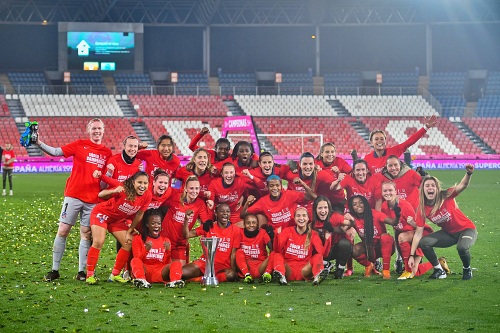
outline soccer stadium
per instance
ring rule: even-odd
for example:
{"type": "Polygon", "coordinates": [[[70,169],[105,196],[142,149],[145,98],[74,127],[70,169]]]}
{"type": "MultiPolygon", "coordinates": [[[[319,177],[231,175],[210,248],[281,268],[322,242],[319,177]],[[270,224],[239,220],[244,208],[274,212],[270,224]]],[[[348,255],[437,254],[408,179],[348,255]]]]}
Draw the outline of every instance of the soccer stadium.
{"type": "MultiPolygon", "coordinates": [[[[498,252],[500,172],[500,0],[5,0],[0,2],[0,143],[2,156],[3,194],[0,198],[0,239],[3,244],[0,265],[0,330],[7,332],[53,332],[72,331],[247,332],[265,329],[294,332],[496,332],[499,324],[498,252]],[[200,284],[204,267],[192,266],[203,251],[198,236],[216,235],[214,231],[200,231],[209,221],[217,227],[221,205],[231,208],[230,226],[235,226],[252,209],[252,199],[273,195],[262,162],[267,155],[273,160],[272,176],[280,180],[280,193],[297,191],[310,202],[288,210],[295,229],[302,223],[293,214],[307,209],[309,235],[321,181],[343,194],[337,203],[348,214],[340,229],[352,218],[350,264],[328,259],[307,263],[310,275],[295,279],[288,269],[260,272],[257,279],[239,268],[235,281],[227,273],[216,287],[200,284]],[[92,216],[85,232],[76,220],[78,200],[89,215],[109,197],[142,196],[140,186],[111,182],[118,179],[104,162],[113,155],[127,157],[129,139],[136,140],[134,156],[151,188],[162,175],[180,196],[179,206],[189,201],[189,176],[180,176],[178,170],[194,164],[201,148],[216,179],[223,179],[220,189],[189,168],[199,185],[193,199],[201,202],[210,219],[195,209],[193,225],[186,226],[191,207],[183,209],[178,231],[186,244],[166,252],[185,267],[170,266],[170,283],[164,273],[150,284],[136,275],[133,283],[115,271],[123,250],[124,271],[133,273],[132,248],[118,249],[113,243],[128,243],[128,226],[95,232],[92,216]],[[436,234],[440,228],[426,212],[428,195],[423,185],[428,174],[441,181],[456,209],[474,232],[466,246],[455,239],[435,246],[440,265],[423,249],[422,260],[432,271],[400,279],[409,261],[398,242],[397,219],[402,216],[388,204],[382,190],[373,190],[374,212],[385,204],[397,220],[387,228],[393,243],[389,269],[383,248],[374,262],[363,232],[354,232],[357,216],[349,207],[350,193],[344,176],[356,182],[356,163],[365,156],[368,177],[391,172],[385,162],[394,157],[405,171],[419,174],[420,206],[417,197],[413,213],[419,229],[419,213],[436,234]],[[160,153],[165,140],[172,148],[167,159],[180,162],[158,176],[146,156],[160,153]],[[243,184],[234,205],[223,200],[227,163],[243,184]],[[91,140],[95,145],[96,170],[81,169],[78,158],[91,140]],[[333,146],[333,157],[347,161],[347,170],[326,165],[322,150],[333,146]],[[315,159],[312,186],[302,168],[302,159],[315,159]],[[224,159],[216,156],[221,139],[228,144],[224,159]],[[251,155],[242,163],[238,153],[246,143],[251,155]],[[384,148],[377,148],[373,136],[382,133],[384,148]],[[72,176],[85,171],[93,185],[72,176]],[[74,223],[64,221],[68,205],[76,211],[67,213],[74,223]],[[372,156],[384,158],[378,166],[369,161],[372,156]],[[364,253],[356,254],[357,242],[363,243],[364,253]],[[273,280],[268,284],[263,275],[271,273],[273,280]],[[94,191],[95,202],[85,199],[94,191]]],[[[164,189],[171,197],[154,206],[144,198],[127,218],[134,228],[148,204],[150,208],[172,207],[174,193],[164,189]]],[[[254,213],[261,230],[273,219],[254,213]]],[[[279,246],[277,227],[270,228],[270,243],[279,246]]],[[[407,247],[411,258],[417,257],[420,249],[407,247]]]]}

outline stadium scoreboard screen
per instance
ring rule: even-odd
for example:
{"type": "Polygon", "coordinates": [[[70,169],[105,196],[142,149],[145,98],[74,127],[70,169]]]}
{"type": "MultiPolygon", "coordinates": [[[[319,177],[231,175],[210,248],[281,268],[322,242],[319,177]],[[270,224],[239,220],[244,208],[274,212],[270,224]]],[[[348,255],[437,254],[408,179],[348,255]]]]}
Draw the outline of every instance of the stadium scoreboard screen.
{"type": "Polygon", "coordinates": [[[68,63],[68,69],[85,70],[102,70],[106,71],[123,70],[134,70],[134,49],[135,45],[133,32],[67,32],[68,63]]]}
{"type": "Polygon", "coordinates": [[[92,23],[60,22],[58,27],[59,39],[59,71],[143,71],[143,24],[116,23],[92,23]]]}

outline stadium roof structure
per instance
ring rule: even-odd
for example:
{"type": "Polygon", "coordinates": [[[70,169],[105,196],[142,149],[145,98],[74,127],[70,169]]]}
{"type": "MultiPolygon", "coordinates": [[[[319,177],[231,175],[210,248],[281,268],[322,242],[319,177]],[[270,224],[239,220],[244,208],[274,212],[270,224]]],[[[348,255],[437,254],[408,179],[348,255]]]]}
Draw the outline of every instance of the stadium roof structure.
{"type": "Polygon", "coordinates": [[[377,25],[434,24],[500,23],[500,1],[493,0],[312,0],[1,0],[0,5],[0,24],[56,24],[60,22],[98,22],[121,23],[140,23],[153,26],[259,26],[354,26],[377,25]]]}

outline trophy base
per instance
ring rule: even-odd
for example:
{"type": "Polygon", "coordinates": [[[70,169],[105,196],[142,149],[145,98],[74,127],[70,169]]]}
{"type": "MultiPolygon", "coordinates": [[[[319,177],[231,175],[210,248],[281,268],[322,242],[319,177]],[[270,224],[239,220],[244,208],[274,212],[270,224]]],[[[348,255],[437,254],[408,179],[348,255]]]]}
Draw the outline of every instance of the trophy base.
{"type": "Polygon", "coordinates": [[[201,280],[201,285],[206,286],[218,286],[219,284],[219,282],[217,278],[215,277],[207,277],[203,276],[201,280]]]}

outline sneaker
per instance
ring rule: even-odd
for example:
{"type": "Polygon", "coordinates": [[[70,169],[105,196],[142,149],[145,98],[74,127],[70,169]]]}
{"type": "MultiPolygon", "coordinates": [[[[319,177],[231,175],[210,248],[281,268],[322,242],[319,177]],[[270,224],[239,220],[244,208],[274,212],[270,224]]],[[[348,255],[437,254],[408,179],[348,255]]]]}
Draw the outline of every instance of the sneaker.
{"type": "Polygon", "coordinates": [[[130,271],[128,270],[124,270],[123,274],[122,272],[122,277],[127,280],[131,280],[131,278],[130,271]]]}
{"type": "Polygon", "coordinates": [[[441,257],[437,259],[448,276],[449,275],[451,274],[451,271],[448,265],[445,257],[441,257]]]}
{"type": "Polygon", "coordinates": [[[398,278],[398,280],[403,280],[412,279],[414,276],[412,272],[404,271],[398,278]]]}
{"type": "Polygon", "coordinates": [[[111,274],[110,275],[108,278],[108,282],[111,282],[126,283],[130,281],[127,279],[125,279],[119,275],[115,275],[111,274]]]}
{"type": "Polygon", "coordinates": [[[277,280],[280,285],[286,285],[288,284],[286,278],[282,273],[278,271],[274,271],[273,274],[274,279],[277,280]]]}
{"type": "Polygon", "coordinates": [[[329,273],[329,269],[325,268],[323,270],[314,277],[313,281],[313,285],[316,286],[320,284],[320,283],[326,279],[329,273]]]}
{"type": "Polygon", "coordinates": [[[348,269],[344,272],[344,276],[348,277],[349,276],[353,275],[354,272],[353,269],[348,269]]]}
{"type": "Polygon", "coordinates": [[[85,282],[86,280],[86,273],[82,271],[79,271],[75,277],[76,280],[79,281],[85,282]]]}
{"type": "Polygon", "coordinates": [[[10,190],[9,195],[12,196],[13,196],[13,192],[14,191],[10,190]]]}
{"type": "Polygon", "coordinates": [[[246,275],[245,273],[244,282],[248,284],[253,282],[253,278],[251,274],[249,273],[247,273],[246,275]]]}
{"type": "Polygon", "coordinates": [[[147,280],[143,279],[135,279],[133,283],[138,288],[150,288],[152,287],[150,283],[147,280]]]}
{"type": "Polygon", "coordinates": [[[394,264],[396,273],[399,274],[405,273],[404,272],[405,270],[403,261],[401,259],[397,259],[394,264]]]}
{"type": "Polygon", "coordinates": [[[383,279],[391,279],[391,277],[390,270],[384,270],[382,271],[383,279]]]}
{"type": "Polygon", "coordinates": [[[429,279],[443,279],[447,277],[447,276],[446,272],[442,269],[438,268],[435,268],[433,273],[430,275],[429,279]]]}
{"type": "Polygon", "coordinates": [[[377,271],[380,276],[380,271],[384,270],[383,269],[383,264],[381,259],[379,258],[377,259],[376,260],[374,266],[374,271],[377,271]]]}
{"type": "Polygon", "coordinates": [[[264,274],[263,272],[261,279],[262,277],[262,281],[266,283],[270,283],[272,281],[272,277],[270,273],[266,272],[264,274]]]}
{"type": "MultiPolygon", "coordinates": [[[[334,272],[334,279],[343,279],[344,274],[345,276],[344,270],[346,269],[337,267],[334,272]]],[[[352,271],[351,274],[349,275],[352,275],[352,271]]]]}
{"type": "Polygon", "coordinates": [[[60,275],[58,270],[52,270],[46,274],[44,278],[45,281],[49,282],[54,280],[59,279],[60,275]]]}
{"type": "Polygon", "coordinates": [[[468,280],[472,279],[472,270],[469,266],[469,268],[463,268],[463,273],[462,280],[468,280]]]}
{"type": "Polygon", "coordinates": [[[327,268],[329,273],[330,272],[333,270],[334,266],[330,261],[323,261],[324,267],[326,270],[327,268]]]}
{"type": "Polygon", "coordinates": [[[366,277],[370,277],[373,270],[374,270],[374,266],[373,263],[371,263],[367,266],[365,266],[365,271],[364,276],[366,277]]]}
{"type": "Polygon", "coordinates": [[[2,196],[5,196],[6,194],[6,190],[4,189],[2,193],[2,196]]]}
{"type": "Polygon", "coordinates": [[[94,285],[98,284],[99,279],[96,276],[92,275],[94,276],[90,276],[86,278],[86,283],[89,285],[94,285]]]}
{"type": "Polygon", "coordinates": [[[185,286],[185,282],[182,280],[177,280],[173,281],[168,283],[167,282],[165,286],[169,288],[183,288],[185,286]]]}

